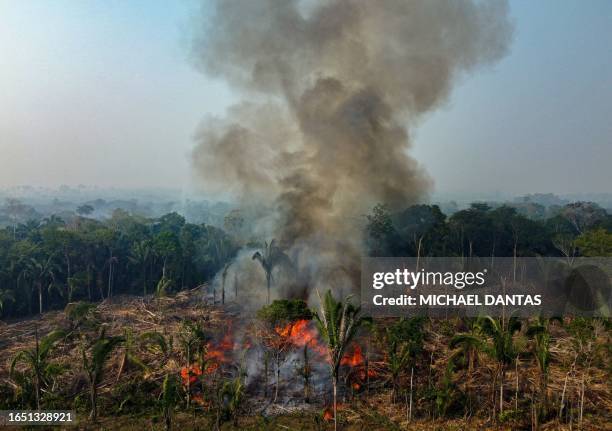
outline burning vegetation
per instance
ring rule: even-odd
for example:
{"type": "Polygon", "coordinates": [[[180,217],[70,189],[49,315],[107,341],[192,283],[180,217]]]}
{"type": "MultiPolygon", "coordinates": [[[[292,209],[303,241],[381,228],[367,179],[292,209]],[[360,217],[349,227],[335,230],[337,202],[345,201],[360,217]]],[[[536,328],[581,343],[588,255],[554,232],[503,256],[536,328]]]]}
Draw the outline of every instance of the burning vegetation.
{"type": "Polygon", "coordinates": [[[448,421],[448,425],[482,429],[554,423],[559,430],[580,423],[584,429],[601,429],[612,404],[607,386],[610,332],[608,322],[584,319],[505,321],[487,318],[429,321],[422,318],[372,321],[359,317],[359,310],[326,294],[316,314],[302,300],[276,300],[249,318],[238,313],[233,301],[225,305],[206,305],[198,290],[151,301],[127,297],[99,305],[71,307],[64,312],[48,312],[39,320],[14,323],[1,328],[2,340],[12,340],[1,353],[0,360],[12,366],[0,370],[0,381],[11,383],[3,387],[2,408],[46,407],[76,408],[80,415],[90,414],[91,420],[111,429],[124,421],[126,428],[132,419],[125,412],[147,414],[153,427],[157,416],[166,428],[199,426],[211,430],[226,423],[244,427],[254,426],[259,417],[276,424],[313,423],[312,428],[366,426],[389,429],[399,425],[415,430],[448,421]],[[533,416],[516,416],[516,411],[532,410],[533,416]]]}
{"type": "Polygon", "coordinates": [[[239,206],[225,218],[225,228],[190,224],[175,213],[149,221],[118,212],[107,224],[82,217],[72,227],[52,220],[44,226],[0,231],[0,257],[11,262],[0,274],[12,290],[0,290],[3,306],[14,291],[28,302],[10,317],[32,314],[32,298],[37,298],[40,319],[18,320],[0,327],[0,409],[76,409],[84,428],[191,429],[498,429],[502,428],[599,429],[610,426],[612,414],[610,383],[610,322],[592,319],[530,320],[479,318],[375,320],[363,315],[353,295],[360,284],[361,255],[462,256],[575,255],[609,248],[610,215],[573,207],[547,221],[534,221],[505,206],[494,209],[479,203],[447,219],[437,206],[415,205],[430,189],[431,180],[409,154],[411,127],[446,100],[457,77],[503,58],[513,31],[504,1],[361,1],[225,0],[216,2],[214,17],[194,46],[196,61],[208,75],[223,76],[244,100],[229,109],[226,118],[205,120],[199,130],[192,161],[208,192],[231,194],[239,206]]]}

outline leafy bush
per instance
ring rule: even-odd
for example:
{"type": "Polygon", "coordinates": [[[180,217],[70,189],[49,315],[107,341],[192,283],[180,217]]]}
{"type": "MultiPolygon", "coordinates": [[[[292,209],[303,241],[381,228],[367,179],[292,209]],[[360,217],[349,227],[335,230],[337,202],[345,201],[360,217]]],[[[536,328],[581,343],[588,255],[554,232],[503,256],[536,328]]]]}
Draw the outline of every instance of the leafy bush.
{"type": "Polygon", "coordinates": [[[312,319],[312,313],[305,302],[305,301],[298,299],[290,300],[286,300],[275,300],[269,305],[263,307],[258,311],[257,316],[264,321],[274,324],[281,322],[294,321],[302,319],[308,320],[312,319]]]}

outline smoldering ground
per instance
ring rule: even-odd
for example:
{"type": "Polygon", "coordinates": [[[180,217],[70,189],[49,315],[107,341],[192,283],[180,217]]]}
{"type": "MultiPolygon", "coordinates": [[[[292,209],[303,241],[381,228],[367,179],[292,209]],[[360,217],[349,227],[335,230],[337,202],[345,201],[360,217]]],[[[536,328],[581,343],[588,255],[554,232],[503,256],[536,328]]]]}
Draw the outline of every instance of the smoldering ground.
{"type": "Polygon", "coordinates": [[[350,289],[358,280],[358,259],[362,249],[363,215],[379,202],[394,208],[402,208],[421,200],[432,187],[432,180],[410,155],[411,131],[425,115],[446,101],[455,82],[481,66],[491,65],[506,54],[513,31],[506,1],[444,0],[413,1],[399,0],[370,1],[360,0],[262,0],[256,1],[225,0],[214,2],[214,14],[201,20],[194,46],[195,61],[205,74],[225,80],[243,100],[228,110],[226,117],[205,119],[197,133],[192,162],[204,189],[211,193],[229,193],[243,206],[264,203],[274,210],[273,222],[260,237],[275,238],[297,263],[300,295],[325,280],[328,289],[331,273],[339,290],[350,289]]]}

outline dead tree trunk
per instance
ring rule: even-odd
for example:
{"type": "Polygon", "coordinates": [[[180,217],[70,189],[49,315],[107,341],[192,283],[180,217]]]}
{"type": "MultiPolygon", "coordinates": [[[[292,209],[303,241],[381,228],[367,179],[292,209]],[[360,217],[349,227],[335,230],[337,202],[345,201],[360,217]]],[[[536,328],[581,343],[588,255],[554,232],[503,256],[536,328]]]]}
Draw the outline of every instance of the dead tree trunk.
{"type": "Polygon", "coordinates": [[[409,414],[409,415],[408,419],[410,423],[412,419],[412,414],[413,394],[413,381],[414,371],[414,367],[411,367],[410,387],[409,414]]]}

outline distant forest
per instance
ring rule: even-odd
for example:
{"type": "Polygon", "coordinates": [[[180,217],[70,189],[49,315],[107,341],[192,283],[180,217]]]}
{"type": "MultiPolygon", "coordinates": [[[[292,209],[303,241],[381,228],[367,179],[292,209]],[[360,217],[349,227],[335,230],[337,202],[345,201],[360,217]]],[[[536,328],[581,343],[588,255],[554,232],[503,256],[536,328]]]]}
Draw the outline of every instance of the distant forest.
{"type": "MultiPolygon", "coordinates": [[[[67,220],[57,215],[20,222],[24,215],[24,205],[14,200],[8,200],[0,212],[5,222],[0,231],[0,319],[14,318],[62,308],[68,303],[80,300],[98,301],[120,294],[145,295],[162,295],[194,287],[211,279],[244,245],[259,247],[267,238],[248,238],[249,218],[236,209],[227,211],[220,226],[191,223],[175,211],[156,218],[135,215],[123,209],[113,210],[111,217],[101,220],[91,218],[95,208],[87,204],[79,206],[67,220]]],[[[612,215],[595,203],[577,202],[538,211],[530,216],[520,208],[503,205],[495,207],[480,202],[446,216],[437,205],[415,205],[398,212],[392,212],[383,205],[376,206],[364,221],[364,240],[369,256],[557,256],[569,259],[576,256],[612,256],[612,215]]]]}
{"type": "MultiPolygon", "coordinates": [[[[187,223],[181,215],[172,212],[154,220],[134,216],[118,208],[108,220],[100,221],[80,215],[69,223],[56,216],[6,227],[0,231],[0,301],[2,317],[17,317],[63,307],[68,303],[78,300],[99,301],[118,294],[161,295],[187,288],[192,288],[213,276],[237,252],[237,245],[223,230],[209,225],[187,223]]],[[[80,208],[81,213],[88,212],[89,208],[80,208]]]]}

